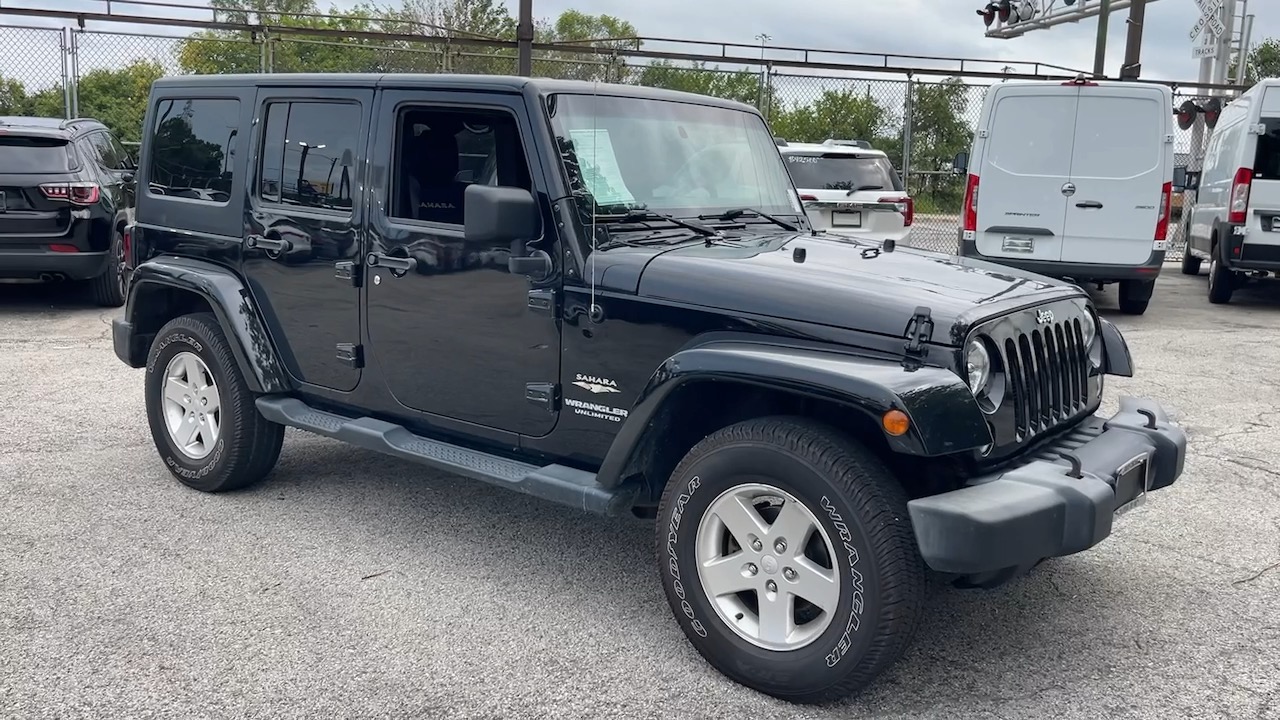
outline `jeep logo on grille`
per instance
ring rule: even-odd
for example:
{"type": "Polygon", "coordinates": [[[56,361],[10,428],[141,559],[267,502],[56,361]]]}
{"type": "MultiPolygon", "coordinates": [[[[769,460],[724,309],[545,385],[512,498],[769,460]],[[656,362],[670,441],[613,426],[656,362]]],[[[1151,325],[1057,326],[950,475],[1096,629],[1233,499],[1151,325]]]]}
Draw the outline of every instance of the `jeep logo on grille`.
{"type": "Polygon", "coordinates": [[[1054,315],[1052,311],[1043,309],[1037,311],[1036,318],[1038,324],[1047,324],[1052,323],[1054,319],[1054,315]]]}

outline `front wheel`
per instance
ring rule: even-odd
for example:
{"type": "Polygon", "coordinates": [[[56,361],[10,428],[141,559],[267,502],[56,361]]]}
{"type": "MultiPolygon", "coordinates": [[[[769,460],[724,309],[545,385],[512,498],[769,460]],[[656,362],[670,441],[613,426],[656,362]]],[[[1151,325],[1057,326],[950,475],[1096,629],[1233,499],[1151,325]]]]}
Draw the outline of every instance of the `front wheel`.
{"type": "Polygon", "coordinates": [[[864,688],[901,656],[911,641],[921,615],[925,583],[924,567],[908,519],[905,492],[881,462],[861,445],[827,427],[804,419],[760,418],[725,428],[704,439],[685,456],[670,478],[659,508],[656,544],[666,596],[687,638],[704,658],[726,676],[746,686],[791,702],[815,703],[840,699],[864,688]]]}
{"type": "Polygon", "coordinates": [[[186,486],[209,493],[241,488],[261,480],[275,465],[282,449],[284,426],[268,421],[257,411],[253,397],[231,352],[231,348],[215,317],[207,312],[175,318],[158,331],[149,355],[145,381],[146,410],[154,443],[170,472],[186,486]]]}

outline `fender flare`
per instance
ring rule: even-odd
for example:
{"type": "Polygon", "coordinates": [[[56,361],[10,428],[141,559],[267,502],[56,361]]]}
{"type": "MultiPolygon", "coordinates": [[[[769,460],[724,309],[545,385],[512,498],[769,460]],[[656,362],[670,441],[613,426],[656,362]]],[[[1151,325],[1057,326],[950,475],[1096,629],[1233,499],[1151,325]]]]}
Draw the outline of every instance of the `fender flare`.
{"type": "Polygon", "coordinates": [[[937,456],[981,448],[993,441],[986,419],[964,381],[950,370],[929,366],[907,369],[900,361],[864,357],[799,342],[783,344],[745,339],[715,340],[686,348],[669,357],[650,377],[601,464],[596,478],[605,488],[622,483],[628,465],[649,431],[653,418],[676,389],[689,383],[707,380],[755,385],[834,402],[863,412],[879,426],[883,414],[892,408],[905,412],[911,421],[908,433],[899,437],[883,434],[892,451],[917,456],[937,456]]]}
{"type": "Polygon", "coordinates": [[[248,290],[238,276],[229,269],[205,260],[168,256],[148,260],[133,270],[124,321],[136,329],[148,316],[147,295],[159,288],[175,289],[192,293],[204,299],[211,308],[228,340],[246,383],[253,393],[278,393],[291,391],[293,386],[267,331],[266,325],[248,290]]]}

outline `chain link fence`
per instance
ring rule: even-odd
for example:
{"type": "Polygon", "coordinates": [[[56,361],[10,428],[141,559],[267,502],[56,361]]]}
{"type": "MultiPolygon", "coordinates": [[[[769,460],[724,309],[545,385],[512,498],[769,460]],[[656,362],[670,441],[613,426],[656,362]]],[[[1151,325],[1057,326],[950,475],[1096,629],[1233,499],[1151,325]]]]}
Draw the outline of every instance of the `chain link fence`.
{"type": "MultiPolygon", "coordinates": [[[[532,63],[535,76],[645,85],[711,95],[755,105],[766,116],[776,136],[793,141],[819,141],[829,138],[867,140],[888,154],[914,199],[916,212],[910,244],[947,253],[955,251],[965,179],[951,170],[954,154],[970,147],[985,92],[993,81],[950,77],[943,79],[818,70],[808,75],[791,68],[781,73],[767,61],[753,63],[739,57],[716,65],[672,59],[639,64],[605,48],[589,53],[561,50],[536,52],[532,63]]],[[[0,75],[0,113],[95,117],[104,121],[129,145],[139,141],[150,83],[165,75],[260,72],[383,72],[515,74],[517,67],[516,47],[481,47],[426,38],[419,42],[405,36],[336,38],[290,31],[288,35],[203,31],[187,36],[8,26],[0,25],[0,43],[12,49],[0,75]]],[[[1175,196],[1168,259],[1177,260],[1182,254],[1181,197],[1175,196]]],[[[1191,131],[1176,131],[1177,164],[1186,165],[1191,155],[1191,131]]]]}

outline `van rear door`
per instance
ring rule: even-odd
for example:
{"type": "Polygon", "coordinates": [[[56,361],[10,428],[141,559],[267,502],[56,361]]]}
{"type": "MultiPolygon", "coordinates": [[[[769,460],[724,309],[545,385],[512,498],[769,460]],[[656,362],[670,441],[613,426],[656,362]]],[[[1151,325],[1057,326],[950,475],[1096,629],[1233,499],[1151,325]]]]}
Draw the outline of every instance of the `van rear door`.
{"type": "Polygon", "coordinates": [[[1246,214],[1244,220],[1248,227],[1244,252],[1244,260],[1280,261],[1280,234],[1280,87],[1267,87],[1263,96],[1259,117],[1262,133],[1256,137],[1256,149],[1251,155],[1248,151],[1248,140],[1254,139],[1246,131],[1240,134],[1246,140],[1244,162],[1253,162],[1246,214]],[[1260,251],[1256,247],[1262,245],[1274,246],[1260,251]]]}
{"type": "Polygon", "coordinates": [[[1061,261],[1094,264],[1139,265],[1150,260],[1157,224],[1163,211],[1165,183],[1171,181],[1173,160],[1171,97],[1163,87],[1123,83],[1081,86],[1076,116],[1071,169],[1072,193],[1068,199],[1061,261]]]}
{"type": "Polygon", "coordinates": [[[1059,261],[1067,201],[1061,190],[1070,178],[1074,128],[1079,87],[1069,85],[1029,84],[996,86],[990,111],[984,155],[979,165],[975,239],[978,252],[987,257],[1045,261],[1059,261]]]}

